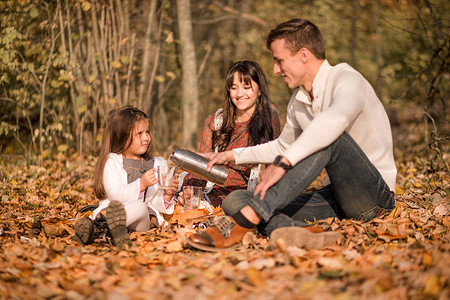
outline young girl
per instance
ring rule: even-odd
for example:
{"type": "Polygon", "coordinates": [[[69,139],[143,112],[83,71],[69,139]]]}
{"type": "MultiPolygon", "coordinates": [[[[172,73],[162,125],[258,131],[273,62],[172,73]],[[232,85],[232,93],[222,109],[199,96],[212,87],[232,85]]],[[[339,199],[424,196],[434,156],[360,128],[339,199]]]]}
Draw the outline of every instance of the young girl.
{"type": "Polygon", "coordinates": [[[97,198],[100,199],[99,206],[94,212],[92,218],[83,218],[78,220],[75,225],[76,237],[84,244],[91,243],[100,227],[106,227],[109,231],[111,237],[114,244],[120,247],[131,244],[128,231],[146,231],[150,229],[152,215],[159,225],[166,225],[162,214],[172,214],[174,209],[174,196],[178,186],[177,174],[167,181],[166,188],[162,189],[158,182],[157,169],[162,174],[167,174],[168,166],[166,160],[161,157],[151,157],[151,150],[152,138],[150,132],[150,121],[147,115],[138,109],[130,106],[125,106],[112,113],[109,124],[105,132],[100,154],[95,168],[94,179],[94,192],[97,198]],[[106,209],[106,216],[100,213],[106,209]]]}

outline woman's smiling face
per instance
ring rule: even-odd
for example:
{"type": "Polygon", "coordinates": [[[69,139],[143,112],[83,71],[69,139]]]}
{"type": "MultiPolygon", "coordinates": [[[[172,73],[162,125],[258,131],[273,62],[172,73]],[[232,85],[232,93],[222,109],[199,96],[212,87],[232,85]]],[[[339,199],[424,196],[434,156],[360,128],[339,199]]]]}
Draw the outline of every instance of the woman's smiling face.
{"type": "Polygon", "coordinates": [[[252,80],[248,83],[245,83],[241,75],[236,71],[233,76],[233,83],[229,90],[230,97],[233,103],[236,107],[238,114],[245,113],[251,116],[255,110],[256,102],[258,98],[261,94],[260,89],[257,83],[252,80]]]}

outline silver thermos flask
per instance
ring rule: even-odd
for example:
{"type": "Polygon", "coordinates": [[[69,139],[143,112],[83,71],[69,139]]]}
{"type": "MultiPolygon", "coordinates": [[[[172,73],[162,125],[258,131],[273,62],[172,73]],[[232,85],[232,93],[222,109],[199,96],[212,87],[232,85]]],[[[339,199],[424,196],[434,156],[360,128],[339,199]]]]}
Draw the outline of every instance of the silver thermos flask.
{"type": "Polygon", "coordinates": [[[187,149],[176,149],[171,155],[170,159],[172,163],[180,168],[201,178],[212,182],[221,185],[224,183],[228,175],[229,171],[226,167],[219,165],[214,165],[210,172],[206,171],[208,159],[187,149]]]}

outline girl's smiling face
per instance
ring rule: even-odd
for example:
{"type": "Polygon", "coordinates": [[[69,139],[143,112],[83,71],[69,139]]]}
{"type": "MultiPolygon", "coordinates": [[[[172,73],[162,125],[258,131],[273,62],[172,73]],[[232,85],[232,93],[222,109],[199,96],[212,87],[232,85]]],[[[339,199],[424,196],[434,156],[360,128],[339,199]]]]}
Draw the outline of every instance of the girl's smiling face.
{"type": "Polygon", "coordinates": [[[230,97],[233,103],[236,107],[236,112],[238,116],[244,115],[250,117],[252,116],[255,109],[257,99],[261,94],[260,89],[257,83],[252,80],[248,83],[245,82],[242,77],[238,72],[235,72],[233,76],[233,83],[229,90],[230,97]]]}
{"type": "Polygon", "coordinates": [[[131,131],[129,139],[131,139],[131,142],[128,148],[124,151],[123,156],[126,158],[136,159],[140,159],[142,154],[146,153],[151,141],[149,122],[148,120],[140,120],[135,123],[131,131]]]}

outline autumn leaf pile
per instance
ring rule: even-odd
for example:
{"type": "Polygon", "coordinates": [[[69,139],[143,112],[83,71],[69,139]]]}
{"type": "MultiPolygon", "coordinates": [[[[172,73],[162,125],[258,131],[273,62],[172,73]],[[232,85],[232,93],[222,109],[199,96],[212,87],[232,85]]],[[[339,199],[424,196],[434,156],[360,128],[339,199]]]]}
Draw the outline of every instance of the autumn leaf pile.
{"type": "Polygon", "coordinates": [[[0,172],[0,299],[254,299],[450,299],[450,229],[449,175],[444,171],[427,174],[427,159],[413,158],[398,163],[397,205],[390,214],[367,223],[351,220],[324,220],[314,224],[324,229],[338,231],[344,235],[344,240],[327,248],[309,251],[295,247],[285,247],[282,242],[278,248],[271,248],[266,238],[255,233],[247,233],[241,246],[232,252],[207,253],[189,248],[186,244],[186,234],[194,231],[185,217],[174,216],[169,227],[156,228],[144,233],[131,233],[133,247],[122,251],[102,241],[83,247],[72,240],[75,212],[84,205],[94,203],[92,174],[95,157],[81,159],[75,154],[57,156],[40,166],[28,166],[22,162],[3,157],[0,172]]]}

